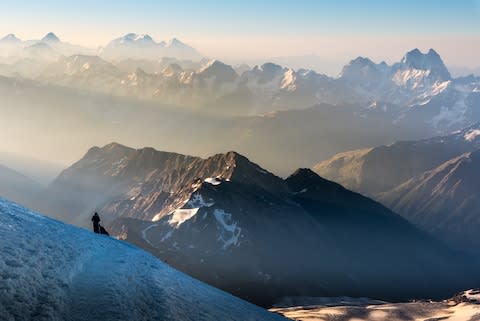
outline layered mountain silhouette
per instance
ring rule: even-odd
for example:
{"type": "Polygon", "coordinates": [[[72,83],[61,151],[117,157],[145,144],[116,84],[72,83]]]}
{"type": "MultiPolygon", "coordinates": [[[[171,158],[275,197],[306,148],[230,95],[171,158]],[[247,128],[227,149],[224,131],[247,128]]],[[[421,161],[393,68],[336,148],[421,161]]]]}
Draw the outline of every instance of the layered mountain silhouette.
{"type": "Polygon", "coordinates": [[[313,167],[315,172],[322,176],[340,183],[348,188],[367,195],[373,196],[391,189],[413,177],[436,167],[445,162],[466,152],[473,151],[480,148],[480,135],[474,135],[480,131],[480,122],[465,129],[453,133],[449,135],[436,137],[417,141],[400,141],[393,144],[341,153],[317,164],[313,167]]]}
{"type": "MultiPolygon", "coordinates": [[[[78,50],[64,42],[46,42],[35,40],[5,46],[23,51],[32,46],[51,58],[50,50],[55,51],[54,60],[13,54],[0,67],[0,74],[5,75],[0,82],[0,90],[5,101],[12,101],[15,107],[10,114],[15,121],[23,121],[24,115],[20,110],[37,110],[40,118],[52,112],[64,115],[61,122],[50,118],[43,121],[42,130],[56,131],[51,135],[62,138],[72,130],[80,132],[75,142],[63,142],[60,154],[72,150],[71,146],[87,147],[97,143],[92,133],[138,146],[149,145],[187,153],[206,155],[222,150],[235,149],[284,176],[299,167],[305,167],[343,151],[389,144],[396,141],[416,140],[449,133],[480,121],[480,79],[474,76],[455,78],[450,75],[440,55],[432,49],[425,52],[415,49],[408,52],[396,63],[375,62],[366,57],[358,57],[347,63],[338,77],[329,77],[313,70],[289,68],[268,62],[257,66],[236,68],[216,59],[185,60],[180,57],[158,57],[154,59],[131,56],[115,59],[109,58],[96,51],[78,50]],[[169,137],[173,131],[176,138],[175,145],[169,137]],[[129,134],[120,129],[130,128],[129,134]],[[69,52],[62,52],[63,48],[69,48],[69,52]]],[[[113,51],[117,46],[131,48],[131,54],[144,47],[163,48],[168,42],[157,42],[147,35],[129,34],[114,41],[113,51]]],[[[83,152],[77,149],[65,157],[69,162],[83,152]]]]}
{"type": "Polygon", "coordinates": [[[479,213],[480,209],[480,202],[478,197],[480,173],[480,149],[462,155],[446,162],[435,168],[414,177],[390,191],[380,194],[378,198],[383,203],[413,222],[449,243],[463,250],[478,253],[478,248],[480,244],[480,237],[479,233],[480,225],[479,213]]]}
{"type": "Polygon", "coordinates": [[[419,141],[410,141],[398,142],[391,145],[343,153],[337,155],[316,165],[314,169],[317,173],[364,194],[370,195],[414,223],[451,245],[465,251],[476,252],[480,241],[478,233],[478,204],[477,200],[478,188],[476,182],[478,174],[478,151],[480,147],[480,125],[477,124],[448,135],[419,141]]]}
{"type": "Polygon", "coordinates": [[[321,177],[307,169],[300,169],[284,180],[263,169],[240,154],[233,152],[215,155],[206,159],[159,151],[150,148],[134,149],[114,143],[101,147],[92,147],[83,158],[62,173],[50,186],[48,194],[54,199],[51,208],[57,216],[69,222],[86,225],[93,210],[99,210],[103,221],[114,234],[151,252],[169,264],[199,279],[256,303],[267,306],[285,296],[353,295],[395,299],[420,296],[440,296],[474,281],[471,268],[464,259],[380,204],[321,177]]]}
{"type": "Polygon", "coordinates": [[[423,54],[418,48],[407,52],[399,62],[389,65],[384,62],[376,63],[365,57],[359,57],[347,63],[338,77],[329,77],[313,70],[302,69],[296,70],[269,63],[245,69],[238,73],[233,67],[214,59],[204,61],[197,51],[175,38],[169,41],[156,42],[148,35],[130,33],[113,40],[99,51],[86,49],[63,42],[52,32],[40,40],[16,41],[13,35],[8,35],[0,41],[0,45],[17,48],[27,53],[13,55],[15,64],[4,66],[3,74],[14,75],[18,73],[25,77],[52,84],[161,103],[165,103],[212,112],[230,115],[248,115],[288,109],[304,109],[320,103],[339,106],[358,105],[354,112],[361,117],[379,118],[391,124],[413,123],[418,125],[429,126],[437,130],[452,130],[467,126],[469,119],[480,120],[475,107],[478,103],[479,77],[461,78],[452,78],[440,56],[433,48],[423,54]],[[90,57],[84,64],[91,67],[72,74],[68,60],[90,57]],[[30,72],[28,68],[20,68],[25,64],[32,64],[32,60],[38,65],[54,62],[45,72],[36,72],[42,69],[39,65],[30,72]],[[99,59],[115,65],[116,70],[95,69],[99,59]],[[87,74],[89,82],[84,81],[87,74]],[[56,71],[52,78],[52,70],[56,71]]]}

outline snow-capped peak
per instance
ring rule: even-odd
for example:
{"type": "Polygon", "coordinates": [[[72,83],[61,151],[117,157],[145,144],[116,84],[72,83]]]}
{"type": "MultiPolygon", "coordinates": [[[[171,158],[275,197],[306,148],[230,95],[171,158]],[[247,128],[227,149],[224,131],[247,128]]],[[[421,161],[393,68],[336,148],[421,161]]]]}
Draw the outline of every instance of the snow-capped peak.
{"type": "Polygon", "coordinates": [[[18,42],[22,41],[13,34],[9,34],[0,39],[0,42],[10,42],[10,43],[14,42],[18,42]]]}
{"type": "Polygon", "coordinates": [[[44,36],[41,41],[43,42],[50,43],[56,43],[60,42],[60,39],[52,32],[50,32],[44,36]]]}
{"type": "Polygon", "coordinates": [[[153,42],[153,41],[152,37],[147,34],[140,34],[130,33],[126,35],[122,38],[125,40],[136,42],[153,42]]]}
{"type": "Polygon", "coordinates": [[[425,54],[421,52],[417,47],[405,54],[400,63],[399,67],[403,67],[403,69],[410,68],[421,70],[428,70],[437,75],[441,77],[442,80],[447,80],[451,79],[451,76],[440,56],[435,50],[431,49],[425,54]]]}
{"type": "Polygon", "coordinates": [[[480,129],[470,129],[464,136],[465,140],[470,141],[468,142],[472,142],[477,139],[476,138],[480,136],[480,129]]]}
{"type": "Polygon", "coordinates": [[[121,37],[115,39],[109,43],[108,47],[125,47],[123,46],[131,47],[142,46],[140,47],[149,46],[153,46],[157,45],[151,36],[147,34],[145,34],[129,33],[121,37]]]}
{"type": "Polygon", "coordinates": [[[296,83],[295,85],[296,78],[296,74],[294,70],[292,69],[288,69],[284,74],[284,76],[282,80],[280,88],[284,89],[288,91],[295,91],[296,89],[296,83]]]}
{"type": "Polygon", "coordinates": [[[366,57],[362,57],[360,56],[356,58],[350,61],[350,62],[348,65],[368,66],[372,66],[376,64],[373,61],[366,57]]]}

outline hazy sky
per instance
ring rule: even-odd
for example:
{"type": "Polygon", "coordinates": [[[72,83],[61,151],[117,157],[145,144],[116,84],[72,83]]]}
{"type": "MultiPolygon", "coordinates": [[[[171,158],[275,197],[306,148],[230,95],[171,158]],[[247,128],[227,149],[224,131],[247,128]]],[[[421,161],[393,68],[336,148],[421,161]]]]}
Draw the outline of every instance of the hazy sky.
{"type": "Polygon", "coordinates": [[[363,0],[340,0],[332,1],[310,0],[280,0],[204,1],[104,0],[61,1],[57,0],[0,0],[0,34],[15,33],[19,37],[25,39],[39,38],[49,31],[53,31],[65,41],[90,46],[104,45],[113,38],[129,32],[148,33],[158,41],[176,37],[192,45],[205,55],[233,61],[263,59],[274,57],[313,55],[310,60],[335,66],[359,55],[368,56],[375,60],[398,61],[406,51],[415,47],[425,50],[431,47],[436,49],[450,66],[480,67],[480,0],[399,0],[395,1],[363,0]]]}

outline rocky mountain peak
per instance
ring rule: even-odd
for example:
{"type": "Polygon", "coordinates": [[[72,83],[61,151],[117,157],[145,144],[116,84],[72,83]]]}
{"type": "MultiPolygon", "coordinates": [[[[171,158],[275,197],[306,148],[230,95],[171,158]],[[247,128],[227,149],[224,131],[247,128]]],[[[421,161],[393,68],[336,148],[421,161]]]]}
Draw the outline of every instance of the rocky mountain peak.
{"type": "Polygon", "coordinates": [[[214,59],[209,62],[203,67],[198,71],[198,75],[204,78],[209,78],[214,77],[217,81],[226,82],[231,82],[238,78],[238,75],[232,67],[218,60],[214,59]]]}
{"type": "Polygon", "coordinates": [[[351,83],[366,84],[364,83],[372,82],[376,83],[384,81],[388,75],[390,70],[389,66],[384,62],[377,64],[368,58],[364,57],[357,57],[348,64],[344,66],[339,76],[339,78],[346,80],[351,83]]]}
{"type": "Polygon", "coordinates": [[[212,172],[223,179],[247,185],[255,185],[260,187],[273,193],[286,193],[287,189],[282,179],[265,170],[258,165],[252,162],[246,157],[234,151],[231,151],[224,154],[218,154],[211,157],[206,160],[206,166],[215,168],[212,172]]]}
{"type": "Polygon", "coordinates": [[[404,68],[411,68],[421,70],[429,70],[442,78],[442,80],[447,80],[451,79],[451,76],[443,61],[438,53],[433,49],[429,49],[428,53],[422,53],[417,47],[405,54],[400,63],[404,68]]]}
{"type": "Polygon", "coordinates": [[[306,193],[312,191],[312,190],[324,192],[326,193],[333,190],[343,189],[340,185],[331,181],[325,179],[320,176],[316,173],[310,169],[305,168],[298,169],[291,175],[285,180],[287,184],[291,191],[297,194],[306,193]]]}

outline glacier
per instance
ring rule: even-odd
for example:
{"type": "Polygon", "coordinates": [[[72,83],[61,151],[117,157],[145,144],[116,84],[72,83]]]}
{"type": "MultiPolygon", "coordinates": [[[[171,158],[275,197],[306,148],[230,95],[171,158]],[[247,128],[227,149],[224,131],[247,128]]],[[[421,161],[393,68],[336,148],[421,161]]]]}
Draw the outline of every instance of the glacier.
{"type": "Polygon", "coordinates": [[[92,233],[40,215],[9,201],[0,199],[0,319],[6,321],[17,320],[229,320],[286,320],[281,316],[270,312],[200,282],[175,270],[149,254],[133,246],[109,237],[92,233]]]}

